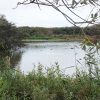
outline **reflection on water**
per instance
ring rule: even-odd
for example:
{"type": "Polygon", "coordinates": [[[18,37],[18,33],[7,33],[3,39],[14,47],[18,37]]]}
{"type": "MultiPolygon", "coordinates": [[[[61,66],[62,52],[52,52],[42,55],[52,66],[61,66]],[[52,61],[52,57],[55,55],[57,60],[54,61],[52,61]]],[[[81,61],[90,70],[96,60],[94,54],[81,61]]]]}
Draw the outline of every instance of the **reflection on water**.
{"type": "Polygon", "coordinates": [[[21,60],[22,52],[13,52],[12,56],[11,54],[11,59],[10,60],[11,66],[17,66],[18,64],[21,60]]]}
{"type": "Polygon", "coordinates": [[[50,67],[54,65],[57,61],[61,69],[67,73],[68,74],[73,74],[71,73],[75,72],[76,67],[74,66],[76,66],[81,69],[83,69],[84,63],[82,62],[84,62],[83,58],[85,54],[83,50],[80,47],[80,43],[78,42],[40,42],[42,43],[36,42],[38,43],[27,43],[25,47],[21,48],[20,51],[23,52],[21,56],[21,57],[17,58],[20,60],[17,66],[19,66],[21,70],[25,73],[32,71],[33,68],[34,70],[34,65],[36,65],[36,67],[39,63],[43,65],[45,66],[43,67],[50,67]]]}

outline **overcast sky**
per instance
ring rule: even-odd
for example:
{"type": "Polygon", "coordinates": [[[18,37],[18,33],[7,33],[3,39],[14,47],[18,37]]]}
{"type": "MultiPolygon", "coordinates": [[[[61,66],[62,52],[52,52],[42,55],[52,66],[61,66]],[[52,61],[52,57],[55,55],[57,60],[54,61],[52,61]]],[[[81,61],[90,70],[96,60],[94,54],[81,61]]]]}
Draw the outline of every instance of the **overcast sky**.
{"type": "MultiPolygon", "coordinates": [[[[11,9],[17,6],[16,5],[18,1],[23,1],[21,0],[0,0],[0,14],[2,14],[6,16],[7,20],[13,23],[15,23],[15,25],[20,26],[28,26],[39,27],[37,26],[42,27],[60,27],[71,26],[71,24],[67,22],[63,15],[52,8],[48,7],[41,6],[41,10],[39,9],[37,5],[33,5],[33,4],[25,6],[22,5],[15,9],[11,9]]],[[[79,15],[85,18],[86,18],[87,14],[88,16],[88,10],[90,9],[86,8],[82,8],[82,9],[76,11],[79,15]]],[[[78,20],[78,19],[71,15],[74,20],[78,20]]],[[[70,16],[70,13],[66,11],[66,14],[67,12],[70,16]]]]}

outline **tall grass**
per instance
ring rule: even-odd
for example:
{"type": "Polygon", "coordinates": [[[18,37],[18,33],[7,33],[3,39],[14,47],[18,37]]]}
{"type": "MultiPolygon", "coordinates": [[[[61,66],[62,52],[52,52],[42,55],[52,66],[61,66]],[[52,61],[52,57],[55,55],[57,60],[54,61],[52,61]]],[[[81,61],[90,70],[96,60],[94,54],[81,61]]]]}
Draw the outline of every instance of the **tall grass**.
{"type": "MultiPolygon", "coordinates": [[[[100,100],[100,72],[98,60],[100,60],[97,58],[96,60],[95,55],[96,51],[94,47],[90,47],[85,51],[87,51],[86,56],[84,59],[86,60],[86,67],[88,67],[88,72],[84,72],[76,71],[76,73],[73,77],[62,74],[61,70],[60,70],[58,65],[55,65],[55,67],[46,69],[45,72],[42,65],[37,66],[33,71],[27,74],[22,73],[20,70],[18,70],[12,69],[12,65],[10,69],[10,66],[8,65],[7,67],[7,62],[2,59],[0,59],[0,100],[100,100]]],[[[85,46],[84,48],[86,49],[85,46]]]]}
{"type": "Polygon", "coordinates": [[[45,71],[45,74],[41,65],[39,65],[35,71],[35,69],[31,72],[29,74],[25,75],[19,71],[17,71],[8,67],[2,72],[0,72],[0,100],[100,100],[100,81],[100,76],[98,76],[99,78],[95,77],[92,77],[92,80],[90,80],[90,75],[84,72],[77,73],[76,76],[72,77],[61,74],[61,72],[59,68],[59,66],[55,66],[55,68],[50,68],[45,71]]]}

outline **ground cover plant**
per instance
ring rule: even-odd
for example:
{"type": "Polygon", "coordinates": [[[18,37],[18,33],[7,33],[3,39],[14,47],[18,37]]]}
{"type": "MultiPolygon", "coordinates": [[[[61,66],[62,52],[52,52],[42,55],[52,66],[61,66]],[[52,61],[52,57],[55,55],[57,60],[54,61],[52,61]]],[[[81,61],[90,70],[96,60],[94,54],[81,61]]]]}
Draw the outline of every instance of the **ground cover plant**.
{"type": "MultiPolygon", "coordinates": [[[[100,76],[90,76],[90,74],[83,72],[81,72],[77,71],[77,72],[73,77],[62,74],[60,70],[58,65],[52,68],[48,68],[44,73],[42,64],[41,66],[40,64],[38,67],[31,72],[26,75],[21,72],[17,70],[12,69],[8,67],[7,66],[4,70],[0,71],[0,100],[100,100],[100,76]]],[[[0,67],[4,67],[4,65],[0,63],[0,67]]]]}

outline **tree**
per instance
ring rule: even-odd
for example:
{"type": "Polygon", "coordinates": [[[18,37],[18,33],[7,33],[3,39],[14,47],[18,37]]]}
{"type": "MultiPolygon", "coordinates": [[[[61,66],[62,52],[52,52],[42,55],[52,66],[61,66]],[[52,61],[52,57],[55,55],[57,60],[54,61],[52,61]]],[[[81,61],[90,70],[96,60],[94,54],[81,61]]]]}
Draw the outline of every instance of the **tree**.
{"type": "Polygon", "coordinates": [[[73,25],[76,26],[79,24],[85,24],[83,23],[93,24],[99,19],[99,15],[100,9],[99,11],[100,5],[99,6],[100,0],[23,0],[23,2],[18,2],[17,6],[22,4],[24,5],[33,4],[37,4],[40,9],[40,5],[43,5],[52,7],[61,13],[66,19],[68,21],[73,25]],[[90,15],[89,13],[88,19],[84,19],[83,17],[78,15],[75,11],[74,9],[79,9],[79,8],[84,6],[88,6],[88,4],[91,8],[90,15]],[[63,10],[61,9],[63,8],[68,10],[66,11],[69,11],[75,16],[79,18],[79,20],[82,20],[80,21],[76,21],[69,15],[63,10]]]}
{"type": "Polygon", "coordinates": [[[0,16],[0,55],[4,53],[1,52],[6,52],[10,51],[14,49],[22,44],[21,42],[22,36],[21,38],[20,34],[17,29],[15,25],[14,27],[14,24],[10,23],[6,20],[4,16],[0,16]]]}

